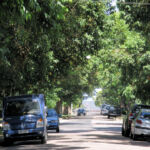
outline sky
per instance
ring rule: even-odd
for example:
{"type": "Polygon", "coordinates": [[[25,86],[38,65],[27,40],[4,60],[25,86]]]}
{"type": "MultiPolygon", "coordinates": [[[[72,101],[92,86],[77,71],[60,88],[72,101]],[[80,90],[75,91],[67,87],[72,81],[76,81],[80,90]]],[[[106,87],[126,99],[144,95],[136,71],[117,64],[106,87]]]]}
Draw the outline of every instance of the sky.
{"type": "Polygon", "coordinates": [[[112,2],[112,6],[115,6],[116,8],[117,13],[118,11],[118,9],[116,5],[117,1],[118,0],[113,0],[112,2]]]}

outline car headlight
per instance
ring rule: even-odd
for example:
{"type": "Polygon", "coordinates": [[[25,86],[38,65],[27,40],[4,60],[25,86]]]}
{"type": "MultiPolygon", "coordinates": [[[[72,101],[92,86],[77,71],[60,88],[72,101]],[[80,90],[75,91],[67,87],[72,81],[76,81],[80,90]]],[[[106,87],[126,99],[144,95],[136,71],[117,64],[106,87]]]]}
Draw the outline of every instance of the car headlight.
{"type": "Polygon", "coordinates": [[[36,128],[39,128],[44,127],[44,122],[42,118],[41,118],[37,120],[36,128]]]}
{"type": "Polygon", "coordinates": [[[3,122],[3,130],[6,130],[4,131],[9,130],[10,130],[10,124],[7,122],[3,122]]]}

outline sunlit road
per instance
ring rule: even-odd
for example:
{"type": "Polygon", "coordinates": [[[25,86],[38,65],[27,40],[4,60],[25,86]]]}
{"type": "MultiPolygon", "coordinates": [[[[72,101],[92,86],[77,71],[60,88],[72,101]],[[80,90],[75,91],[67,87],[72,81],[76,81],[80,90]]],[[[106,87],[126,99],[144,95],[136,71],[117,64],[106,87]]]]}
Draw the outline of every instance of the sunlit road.
{"type": "Polygon", "coordinates": [[[15,142],[14,145],[7,147],[0,146],[0,150],[2,149],[7,150],[27,150],[25,149],[34,150],[42,150],[40,149],[47,150],[149,150],[150,148],[150,143],[148,140],[140,139],[136,141],[134,141],[128,138],[124,137],[121,136],[121,120],[109,119],[106,118],[108,117],[96,115],[94,116],[87,116],[75,117],[74,119],[64,120],[60,120],[61,123],[60,128],[60,133],[56,133],[52,131],[51,130],[48,134],[48,143],[43,145],[38,141],[37,141],[15,142]]]}

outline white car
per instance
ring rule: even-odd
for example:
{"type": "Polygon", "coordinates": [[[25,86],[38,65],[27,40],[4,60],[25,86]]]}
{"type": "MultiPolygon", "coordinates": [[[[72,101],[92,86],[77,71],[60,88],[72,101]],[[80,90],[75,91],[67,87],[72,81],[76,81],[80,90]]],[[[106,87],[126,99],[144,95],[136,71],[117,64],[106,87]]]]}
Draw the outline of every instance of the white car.
{"type": "Polygon", "coordinates": [[[142,136],[146,137],[144,136],[150,136],[150,109],[141,109],[137,115],[136,115],[134,120],[132,121],[131,128],[131,133],[130,137],[134,140],[135,140],[139,137],[142,136]]]}

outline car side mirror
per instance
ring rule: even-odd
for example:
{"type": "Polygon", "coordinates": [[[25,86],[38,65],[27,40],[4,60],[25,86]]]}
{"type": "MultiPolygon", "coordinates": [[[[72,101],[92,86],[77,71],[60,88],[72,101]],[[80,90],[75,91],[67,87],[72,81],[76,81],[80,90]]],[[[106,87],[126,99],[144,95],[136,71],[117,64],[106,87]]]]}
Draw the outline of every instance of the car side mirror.
{"type": "Polygon", "coordinates": [[[49,111],[48,110],[47,106],[44,107],[45,112],[49,111]]]}

